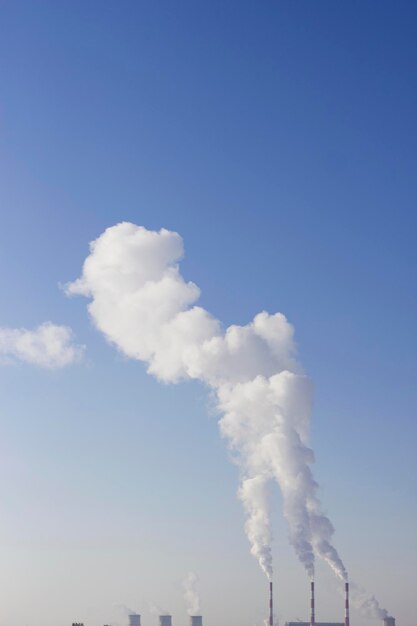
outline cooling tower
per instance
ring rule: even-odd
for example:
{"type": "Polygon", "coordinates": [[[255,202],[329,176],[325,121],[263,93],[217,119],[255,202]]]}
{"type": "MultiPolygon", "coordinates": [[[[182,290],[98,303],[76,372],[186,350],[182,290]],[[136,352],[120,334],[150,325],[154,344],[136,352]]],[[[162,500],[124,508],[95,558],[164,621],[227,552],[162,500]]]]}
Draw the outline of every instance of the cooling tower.
{"type": "Polygon", "coordinates": [[[172,616],[170,615],[160,615],[159,618],[159,626],[172,626],[172,616]]]}
{"type": "Polygon", "coordinates": [[[130,614],[129,617],[129,626],[141,626],[141,616],[137,614],[130,614]]]}
{"type": "Polygon", "coordinates": [[[202,616],[190,616],[190,626],[202,626],[203,624],[202,620],[202,616]]]}
{"type": "Polygon", "coordinates": [[[395,618],[391,617],[387,617],[383,619],[384,625],[385,626],[395,626],[395,618]]]}

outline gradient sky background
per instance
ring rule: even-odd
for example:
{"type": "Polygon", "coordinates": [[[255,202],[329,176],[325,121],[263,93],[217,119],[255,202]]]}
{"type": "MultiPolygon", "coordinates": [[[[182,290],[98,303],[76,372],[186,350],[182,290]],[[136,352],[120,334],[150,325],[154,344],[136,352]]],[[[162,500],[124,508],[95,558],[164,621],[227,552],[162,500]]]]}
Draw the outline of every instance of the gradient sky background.
{"type": "MultiPolygon", "coordinates": [[[[91,242],[107,227],[123,220],[178,231],[185,241],[184,275],[202,288],[202,304],[225,323],[247,323],[259,310],[282,311],[295,326],[300,358],[316,385],[312,437],[322,501],[337,530],[335,541],[353,579],[376,595],[402,626],[415,625],[415,582],[417,578],[416,361],[416,120],[417,8],[415,2],[250,1],[3,1],[0,6],[0,244],[1,326],[31,328],[46,320],[71,326],[86,350],[85,363],[54,372],[27,365],[3,365],[0,370],[0,626],[65,626],[83,620],[87,626],[127,623],[120,604],[141,611],[144,626],[157,623],[148,608],[151,602],[173,613],[176,626],[186,621],[181,581],[190,568],[198,572],[206,626],[250,626],[261,623],[267,610],[267,582],[250,553],[243,529],[243,510],[236,496],[237,470],[230,462],[205,390],[200,384],[161,385],[146,374],[144,366],[121,357],[90,324],[83,299],[67,299],[57,285],[77,278],[91,242]]],[[[273,504],[277,615],[281,621],[308,617],[308,581],[289,544],[278,491],[273,504]]],[[[317,567],[317,619],[343,621],[343,602],[328,568],[317,567]]],[[[352,610],[352,625],[373,624],[352,610]]]]}

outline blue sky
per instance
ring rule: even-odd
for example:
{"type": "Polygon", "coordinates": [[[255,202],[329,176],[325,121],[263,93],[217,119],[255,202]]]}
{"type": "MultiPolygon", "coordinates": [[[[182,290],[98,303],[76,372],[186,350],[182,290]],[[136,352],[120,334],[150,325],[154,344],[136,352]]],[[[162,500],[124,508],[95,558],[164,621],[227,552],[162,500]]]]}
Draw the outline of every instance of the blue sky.
{"type": "MultiPolygon", "coordinates": [[[[145,374],[145,367],[118,354],[90,324],[83,299],[67,299],[58,285],[77,278],[90,243],[108,226],[127,220],[155,229],[163,227],[179,231],[185,242],[184,276],[202,288],[201,303],[226,324],[248,322],[259,310],[282,311],[295,326],[300,359],[316,386],[312,438],[323,502],[336,527],[336,543],[354,579],[374,593],[403,626],[411,626],[413,578],[417,575],[416,510],[416,146],[416,8],[413,2],[290,2],[3,2],[0,11],[0,232],[2,304],[0,326],[32,328],[46,320],[70,326],[86,350],[84,362],[55,372],[18,363],[0,368],[1,464],[0,581],[5,596],[0,609],[0,624],[64,624],[80,620],[92,625],[125,620],[114,604],[124,604],[141,611],[147,624],[149,601],[171,610],[179,623],[184,613],[180,581],[190,568],[199,572],[203,609],[209,624],[259,624],[264,616],[265,582],[244,537],[242,508],[236,497],[237,473],[218,434],[205,390],[196,383],[164,387],[145,374]]],[[[278,492],[273,509],[279,619],[305,618],[308,610],[307,580],[287,542],[278,492]]],[[[319,570],[317,582],[320,619],[341,619],[341,604],[329,573],[319,570]]],[[[355,624],[369,623],[355,614],[355,624]]]]}

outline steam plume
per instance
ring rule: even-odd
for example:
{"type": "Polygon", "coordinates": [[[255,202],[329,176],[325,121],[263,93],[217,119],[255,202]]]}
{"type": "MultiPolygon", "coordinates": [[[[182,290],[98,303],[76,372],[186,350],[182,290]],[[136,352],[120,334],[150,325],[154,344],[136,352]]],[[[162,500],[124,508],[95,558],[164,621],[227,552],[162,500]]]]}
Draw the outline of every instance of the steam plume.
{"type": "Polygon", "coordinates": [[[138,615],[138,613],[134,610],[124,604],[119,603],[114,605],[114,608],[119,611],[124,615],[126,616],[133,615],[138,615]]]}
{"type": "Polygon", "coordinates": [[[366,618],[382,620],[390,616],[386,609],[382,608],[376,598],[354,583],[351,583],[351,597],[354,605],[366,618]]]}
{"type": "Polygon", "coordinates": [[[311,407],[311,384],[296,361],[292,327],[283,314],[261,312],[246,326],[233,325],[223,330],[219,321],[204,309],[195,305],[201,292],[193,282],[185,282],[179,271],[178,261],[183,255],[182,238],[176,233],[163,229],[156,233],[130,223],[121,223],[107,229],[90,247],[90,254],[85,261],[81,277],[66,286],[67,294],[81,294],[91,299],[88,308],[95,325],[124,355],[146,362],[149,372],[162,381],[177,382],[188,378],[201,380],[215,392],[221,414],[220,428],[240,469],[241,480],[239,491],[247,516],[245,528],[254,555],[268,578],[272,578],[271,537],[267,489],[268,482],[277,481],[283,494],[284,512],[289,528],[289,539],[309,575],[314,576],[314,552],[324,559],[342,580],[346,578],[346,571],[332,543],[333,527],[322,511],[311,467],[315,457],[308,445],[308,426],[311,407]]]}
{"type": "Polygon", "coordinates": [[[149,602],[148,604],[149,612],[154,615],[161,616],[166,616],[170,614],[167,610],[162,608],[158,605],[153,602],[149,602]]]}
{"type": "Polygon", "coordinates": [[[188,615],[199,615],[201,611],[200,604],[200,599],[197,590],[198,576],[193,572],[189,572],[183,582],[184,592],[184,598],[186,603],[188,615]]]}

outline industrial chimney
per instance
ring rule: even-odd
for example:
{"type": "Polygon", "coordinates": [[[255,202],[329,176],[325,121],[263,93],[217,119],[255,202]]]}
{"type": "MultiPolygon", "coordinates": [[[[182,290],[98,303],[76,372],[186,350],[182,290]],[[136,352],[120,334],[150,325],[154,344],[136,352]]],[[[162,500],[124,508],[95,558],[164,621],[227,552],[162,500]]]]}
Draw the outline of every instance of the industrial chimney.
{"type": "Polygon", "coordinates": [[[383,623],[384,621],[384,626],[395,626],[395,618],[389,616],[385,618],[384,617],[383,623]]]}
{"type": "Polygon", "coordinates": [[[170,615],[160,615],[159,618],[159,626],[172,626],[172,616],[170,615]]]}
{"type": "Polygon", "coordinates": [[[202,617],[203,616],[190,616],[190,626],[203,626],[202,617]]]}
{"type": "Polygon", "coordinates": [[[270,583],[270,591],[269,610],[269,626],[273,626],[273,584],[271,580],[270,583]]]}
{"type": "Polygon", "coordinates": [[[349,609],[349,584],[347,581],[345,584],[345,626],[350,626],[349,609]]]}
{"type": "Polygon", "coordinates": [[[136,614],[129,614],[129,626],[141,626],[141,617],[140,615],[135,613],[136,614]]]}
{"type": "Polygon", "coordinates": [[[311,605],[310,622],[310,626],[315,626],[315,607],[314,588],[314,581],[311,581],[311,605]]]}

